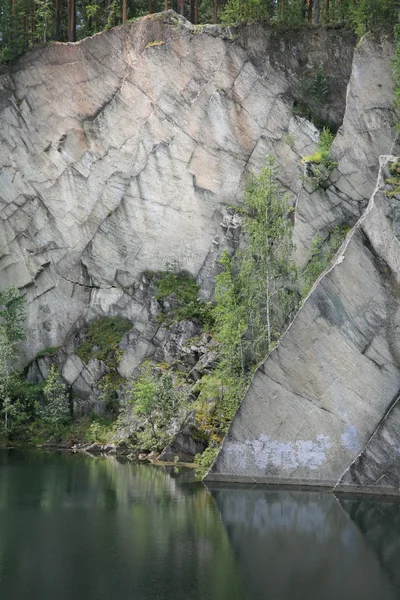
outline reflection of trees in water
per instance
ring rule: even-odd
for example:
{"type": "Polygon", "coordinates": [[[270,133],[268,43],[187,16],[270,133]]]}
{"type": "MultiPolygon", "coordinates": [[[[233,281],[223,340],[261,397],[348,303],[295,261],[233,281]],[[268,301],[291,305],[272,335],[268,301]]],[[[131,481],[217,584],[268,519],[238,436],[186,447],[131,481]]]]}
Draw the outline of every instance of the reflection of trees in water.
{"type": "Polygon", "coordinates": [[[368,543],[369,547],[376,553],[382,567],[386,572],[398,590],[398,595],[400,598],[400,571],[399,567],[400,555],[400,499],[358,498],[340,497],[340,504],[363,534],[368,543]]]}
{"type": "Polygon", "coordinates": [[[136,502],[156,503],[160,501],[166,502],[168,498],[177,500],[182,494],[178,478],[169,476],[166,470],[149,465],[128,463],[114,457],[91,457],[80,455],[75,456],[45,452],[24,453],[13,451],[12,454],[0,453],[0,465],[12,464],[13,471],[18,470],[20,475],[9,478],[9,471],[4,472],[8,478],[7,485],[2,485],[0,492],[0,508],[14,505],[26,496],[28,486],[30,504],[38,507],[47,508],[80,506],[86,508],[124,506],[136,502]]]}
{"type": "Polygon", "coordinates": [[[23,454],[15,453],[6,458],[0,452],[0,468],[5,477],[0,486],[0,573],[8,573],[6,581],[0,580],[0,586],[6,586],[12,573],[17,580],[21,575],[26,589],[38,589],[41,593],[31,595],[29,600],[48,600],[83,597],[87,600],[107,598],[162,598],[168,600],[207,598],[237,600],[242,599],[240,581],[226,533],[213,499],[201,484],[189,485],[183,473],[170,472],[147,464],[120,463],[116,458],[95,458],[41,453],[23,454]],[[153,588],[158,590],[158,595],[152,595],[153,588]]]}

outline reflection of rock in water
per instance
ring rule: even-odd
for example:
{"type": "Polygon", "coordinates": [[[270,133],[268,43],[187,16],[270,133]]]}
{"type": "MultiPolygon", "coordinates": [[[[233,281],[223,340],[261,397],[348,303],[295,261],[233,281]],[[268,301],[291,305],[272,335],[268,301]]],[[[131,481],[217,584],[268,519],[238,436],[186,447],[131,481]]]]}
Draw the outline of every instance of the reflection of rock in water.
{"type": "Polygon", "coordinates": [[[211,492],[216,501],[236,555],[246,591],[250,590],[247,598],[277,600],[394,600],[396,595],[373,552],[369,548],[360,532],[343,511],[334,495],[326,493],[276,491],[212,488],[211,492]]]}
{"type": "Polygon", "coordinates": [[[400,503],[398,500],[362,498],[340,498],[340,504],[361,531],[366,539],[371,550],[375,552],[382,567],[398,590],[398,596],[400,596],[400,572],[399,568],[400,548],[400,503]]]}

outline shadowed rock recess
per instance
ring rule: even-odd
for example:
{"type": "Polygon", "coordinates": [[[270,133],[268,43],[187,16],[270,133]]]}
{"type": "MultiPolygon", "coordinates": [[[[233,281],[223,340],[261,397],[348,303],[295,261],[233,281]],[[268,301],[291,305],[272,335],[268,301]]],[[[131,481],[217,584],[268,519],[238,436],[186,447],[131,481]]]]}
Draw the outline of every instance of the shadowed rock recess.
{"type": "Polygon", "coordinates": [[[377,187],[364,214],[347,237],[328,270],[317,281],[301,309],[276,348],[259,368],[226,436],[223,447],[208,476],[209,480],[224,480],[287,483],[332,486],[337,491],[354,487],[367,491],[400,492],[400,446],[399,441],[400,407],[398,402],[400,386],[400,292],[399,282],[400,244],[398,221],[398,197],[387,198],[387,162],[397,160],[393,157],[382,157],[377,187]]]}

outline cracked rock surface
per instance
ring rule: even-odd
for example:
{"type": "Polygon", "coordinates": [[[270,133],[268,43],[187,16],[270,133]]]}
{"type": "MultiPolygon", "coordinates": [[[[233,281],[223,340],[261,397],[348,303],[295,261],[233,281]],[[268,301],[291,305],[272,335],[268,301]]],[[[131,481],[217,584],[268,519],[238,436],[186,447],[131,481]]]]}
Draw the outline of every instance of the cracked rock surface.
{"type": "Polygon", "coordinates": [[[399,334],[400,298],[399,291],[400,239],[396,222],[398,197],[389,198],[384,194],[387,161],[393,161],[395,157],[382,157],[377,187],[364,214],[347,237],[331,265],[319,279],[277,347],[259,368],[226,436],[222,449],[207,477],[211,480],[275,481],[330,486],[339,489],[350,486],[400,493],[399,464],[399,441],[400,339],[399,334]]]}
{"type": "Polygon", "coordinates": [[[74,44],[53,43],[23,56],[0,79],[0,285],[17,285],[26,295],[28,303],[28,340],[25,351],[27,361],[41,349],[61,345],[72,328],[99,315],[119,315],[130,319],[137,329],[145,330],[149,315],[137,299],[144,270],[162,270],[173,264],[192,273],[200,283],[204,298],[210,295],[216,262],[223,248],[228,246],[225,205],[239,203],[248,175],[261,169],[269,152],[278,158],[280,179],[290,193],[294,204],[301,189],[301,156],[314,150],[318,132],[305,119],[292,117],[291,110],[303,78],[312,75],[313,69],[322,64],[332,90],[323,115],[339,127],[344,115],[346,84],[350,75],[354,41],[352,35],[339,29],[322,29],[318,32],[274,33],[256,24],[236,29],[208,26],[197,29],[171,11],[148,16],[126,27],[115,28],[74,44]]]}
{"type": "Polygon", "coordinates": [[[296,262],[300,265],[305,265],[311,257],[313,237],[318,233],[324,239],[334,227],[342,225],[353,226],[364,211],[374,189],[379,169],[379,155],[398,153],[396,132],[394,127],[395,117],[393,109],[393,85],[391,64],[394,54],[394,45],[384,37],[366,36],[359,44],[354,53],[351,75],[346,96],[346,108],[343,123],[338,131],[331,149],[332,159],[337,162],[337,167],[331,175],[329,186],[325,189],[320,188],[315,189],[307,182],[300,192],[296,206],[296,217],[293,241],[296,247],[296,262]]]}

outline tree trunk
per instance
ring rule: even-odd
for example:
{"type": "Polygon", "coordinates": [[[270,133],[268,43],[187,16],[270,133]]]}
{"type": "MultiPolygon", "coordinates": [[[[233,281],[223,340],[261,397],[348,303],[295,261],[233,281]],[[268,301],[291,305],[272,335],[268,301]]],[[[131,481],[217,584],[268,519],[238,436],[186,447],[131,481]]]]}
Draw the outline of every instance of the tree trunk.
{"type": "Polygon", "coordinates": [[[194,24],[195,22],[195,0],[190,0],[190,22],[194,24]]]}
{"type": "Polygon", "coordinates": [[[15,40],[17,39],[17,34],[18,36],[17,29],[17,0],[12,0],[12,39],[15,40]]]}
{"type": "Polygon", "coordinates": [[[56,41],[60,41],[60,0],[55,0],[55,39],[56,41]]]}
{"type": "Polygon", "coordinates": [[[148,12],[149,14],[153,14],[153,7],[152,0],[148,0],[148,12]]]}
{"type": "Polygon", "coordinates": [[[312,23],[313,4],[313,0],[308,0],[307,5],[307,13],[308,17],[307,19],[309,23],[312,23]]]}
{"type": "Polygon", "coordinates": [[[24,45],[25,51],[27,51],[29,47],[29,40],[28,21],[28,17],[29,13],[27,8],[24,10],[26,11],[23,20],[23,35],[24,45]]]}
{"type": "Polygon", "coordinates": [[[197,25],[198,25],[199,19],[199,0],[195,0],[195,11],[194,24],[197,25]]]}
{"type": "Polygon", "coordinates": [[[320,20],[320,0],[314,0],[314,22],[315,24],[319,24],[320,20]]]}
{"type": "Polygon", "coordinates": [[[325,22],[329,22],[329,16],[330,4],[330,0],[325,0],[325,22]]]}
{"type": "Polygon", "coordinates": [[[213,23],[216,24],[218,23],[218,0],[214,0],[213,18],[213,23]]]}
{"type": "Polygon", "coordinates": [[[178,0],[178,13],[183,16],[184,16],[184,0],[178,0]]]}
{"type": "Polygon", "coordinates": [[[76,42],[76,9],[75,0],[68,0],[68,42],[76,42]]]}
{"type": "Polygon", "coordinates": [[[34,4],[32,9],[31,24],[31,44],[33,45],[35,41],[35,7],[34,4]]]}
{"type": "Polygon", "coordinates": [[[165,0],[165,10],[166,12],[169,8],[168,7],[168,0],[165,0]]]}
{"type": "Polygon", "coordinates": [[[127,0],[123,0],[122,9],[122,23],[125,25],[127,21],[127,0]]]}

